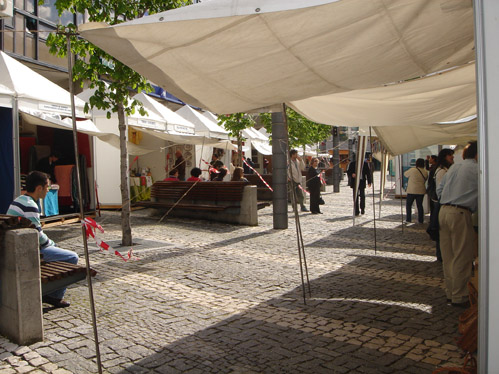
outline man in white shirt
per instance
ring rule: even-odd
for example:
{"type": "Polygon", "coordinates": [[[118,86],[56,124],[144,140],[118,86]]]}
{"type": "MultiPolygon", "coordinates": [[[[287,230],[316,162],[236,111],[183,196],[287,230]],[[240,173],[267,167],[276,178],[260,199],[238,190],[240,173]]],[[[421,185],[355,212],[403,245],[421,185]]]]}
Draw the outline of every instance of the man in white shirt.
{"type": "Polygon", "coordinates": [[[302,172],[305,168],[305,164],[299,156],[297,150],[294,149],[290,151],[290,173],[289,178],[293,189],[291,191],[292,201],[294,201],[293,190],[296,192],[296,201],[300,204],[302,212],[307,212],[308,210],[304,204],[305,196],[304,198],[304,193],[301,187],[302,179],[302,172]]]}
{"type": "Polygon", "coordinates": [[[477,238],[473,228],[472,213],[476,211],[478,206],[478,184],[477,141],[468,144],[463,151],[463,162],[453,165],[445,175],[437,189],[437,193],[441,207],[439,215],[439,234],[447,299],[454,306],[461,306],[466,307],[468,303],[468,293],[467,284],[471,276],[473,260],[475,256],[477,238]]]}

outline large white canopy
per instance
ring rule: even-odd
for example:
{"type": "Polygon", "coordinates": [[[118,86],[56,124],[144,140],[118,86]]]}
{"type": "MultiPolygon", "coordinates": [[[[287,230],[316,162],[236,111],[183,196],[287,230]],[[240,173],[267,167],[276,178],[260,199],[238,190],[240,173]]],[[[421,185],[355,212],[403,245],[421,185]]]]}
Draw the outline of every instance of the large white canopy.
{"type": "MultiPolygon", "coordinates": [[[[38,112],[52,115],[56,114],[66,116],[71,116],[71,98],[70,93],[62,88],[1,51],[0,52],[0,106],[12,108],[13,103],[12,98],[16,99],[19,110],[31,113],[38,112]]],[[[76,116],[81,118],[88,117],[83,111],[85,102],[75,97],[76,116]]]]}
{"type": "Polygon", "coordinates": [[[455,121],[476,114],[476,97],[475,64],[471,63],[459,68],[407,82],[379,87],[313,97],[290,103],[291,107],[315,122],[341,126],[410,126],[427,125],[438,122],[455,121]]]}
{"type": "Polygon", "coordinates": [[[414,150],[438,144],[466,144],[468,141],[477,139],[477,123],[476,118],[472,120],[460,123],[444,124],[436,124],[413,126],[398,126],[374,127],[373,131],[384,145],[389,154],[394,155],[404,154],[414,150]]]}
{"type": "Polygon", "coordinates": [[[88,24],[83,26],[81,35],[184,101],[220,113],[244,112],[278,103],[291,102],[311,97],[373,87],[425,75],[474,60],[473,12],[471,2],[460,1],[410,0],[338,0],[213,0],[160,13],[110,27],[100,24],[88,24]]]}

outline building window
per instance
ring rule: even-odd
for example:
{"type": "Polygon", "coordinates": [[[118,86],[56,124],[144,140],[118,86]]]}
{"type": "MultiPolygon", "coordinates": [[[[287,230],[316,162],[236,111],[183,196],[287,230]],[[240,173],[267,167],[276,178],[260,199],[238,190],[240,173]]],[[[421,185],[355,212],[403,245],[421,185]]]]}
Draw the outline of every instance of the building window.
{"type": "Polygon", "coordinates": [[[70,23],[78,22],[78,24],[84,23],[85,15],[79,14],[75,15],[70,12],[66,11],[59,17],[58,12],[55,6],[55,0],[44,0],[44,4],[39,4],[37,0],[14,0],[14,17],[3,19],[2,26],[4,32],[0,33],[2,40],[2,49],[16,54],[60,68],[67,68],[67,60],[51,55],[46,44],[46,40],[50,32],[54,32],[57,28],[57,25],[66,25],[70,23]]]}

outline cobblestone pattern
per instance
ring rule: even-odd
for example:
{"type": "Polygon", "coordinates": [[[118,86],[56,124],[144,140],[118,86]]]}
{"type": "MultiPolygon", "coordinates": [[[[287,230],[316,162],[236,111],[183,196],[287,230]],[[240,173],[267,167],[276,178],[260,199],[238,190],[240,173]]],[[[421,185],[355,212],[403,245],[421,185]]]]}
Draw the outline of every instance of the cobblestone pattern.
{"type": "MultiPolygon", "coordinates": [[[[107,373],[428,373],[438,366],[446,364],[459,365],[462,359],[454,342],[459,310],[445,304],[441,265],[435,261],[433,244],[425,233],[425,226],[415,224],[401,228],[400,200],[387,199],[382,206],[381,218],[376,220],[376,253],[374,248],[373,207],[369,205],[365,215],[357,218],[353,227],[351,190],[342,182],[341,193],[324,193],[323,215],[299,214],[305,245],[311,294],[304,305],[293,216],[290,211],[290,230],[272,230],[272,207],[259,211],[259,227],[250,227],[175,218],[158,224],[158,217],[149,210],[133,211],[133,237],[151,241],[134,249],[140,261],[125,263],[113,255],[101,253],[90,246],[91,266],[99,272],[93,283],[103,370],[107,373]]],[[[96,359],[87,288],[84,281],[70,287],[67,298],[72,304],[70,308],[49,310],[44,314],[45,341],[26,347],[17,346],[0,337],[0,373],[96,373],[96,359]]],[[[47,229],[48,234],[62,247],[72,249],[83,255],[80,225],[75,224],[47,229]]],[[[121,235],[119,212],[104,212],[99,220],[106,232],[101,236],[108,241],[118,240],[121,235]]]]}

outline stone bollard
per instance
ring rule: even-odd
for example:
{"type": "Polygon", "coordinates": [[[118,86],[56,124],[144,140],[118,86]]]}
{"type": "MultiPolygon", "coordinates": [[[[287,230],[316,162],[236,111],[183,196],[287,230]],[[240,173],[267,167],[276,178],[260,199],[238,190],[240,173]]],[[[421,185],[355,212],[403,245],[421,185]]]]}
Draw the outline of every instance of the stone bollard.
{"type": "Polygon", "coordinates": [[[19,345],[28,345],[43,340],[43,321],[41,297],[40,270],[40,256],[38,246],[38,235],[36,229],[17,229],[6,231],[0,246],[0,333],[19,345]]]}
{"type": "Polygon", "coordinates": [[[248,185],[244,187],[243,196],[241,202],[240,214],[238,218],[238,223],[243,225],[258,226],[258,219],[257,196],[257,185],[248,185]]]}

